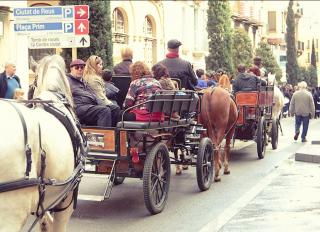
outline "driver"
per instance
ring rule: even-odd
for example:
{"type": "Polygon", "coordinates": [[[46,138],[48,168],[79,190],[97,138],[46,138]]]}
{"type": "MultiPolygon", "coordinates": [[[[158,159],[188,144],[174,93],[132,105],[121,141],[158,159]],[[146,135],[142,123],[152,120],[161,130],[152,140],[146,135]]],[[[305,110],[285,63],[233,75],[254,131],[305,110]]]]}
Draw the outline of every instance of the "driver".
{"type": "Polygon", "coordinates": [[[245,73],[245,67],[243,64],[239,64],[237,68],[238,72],[238,74],[234,82],[233,83],[233,92],[235,93],[239,91],[257,91],[259,86],[259,85],[264,86],[266,86],[266,82],[255,75],[249,73],[245,73]]]}

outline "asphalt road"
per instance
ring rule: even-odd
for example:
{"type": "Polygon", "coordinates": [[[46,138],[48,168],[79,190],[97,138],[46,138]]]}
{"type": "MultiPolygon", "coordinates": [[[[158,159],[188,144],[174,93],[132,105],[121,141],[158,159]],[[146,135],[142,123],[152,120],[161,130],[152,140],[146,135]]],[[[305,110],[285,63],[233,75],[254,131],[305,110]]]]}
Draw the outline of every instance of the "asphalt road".
{"type": "MultiPolygon", "coordinates": [[[[145,207],[143,198],[142,181],[138,179],[126,179],[123,184],[114,187],[110,199],[100,202],[79,200],[78,207],[75,211],[68,226],[68,231],[75,232],[90,232],[101,231],[116,232],[120,231],[133,232],[145,232],[191,231],[212,231],[212,225],[217,225],[217,228],[222,228],[236,212],[233,205],[248,204],[244,196],[261,187],[261,183],[276,171],[279,166],[291,156],[303,145],[300,141],[293,142],[294,124],[293,118],[282,119],[284,135],[279,137],[279,145],[277,150],[272,150],[271,143],[267,148],[266,157],[261,160],[257,159],[256,144],[252,141],[246,142],[236,141],[235,146],[232,150],[230,160],[230,175],[223,175],[220,183],[213,183],[208,191],[200,192],[197,185],[195,168],[191,167],[180,176],[175,175],[174,165],[172,169],[170,189],[167,204],[163,212],[157,215],[151,216],[145,207]]],[[[98,194],[103,192],[105,184],[104,178],[92,178],[84,177],[80,187],[80,193],[98,194]]],[[[312,120],[310,125],[309,134],[315,137],[320,128],[320,120],[312,120]]]]}

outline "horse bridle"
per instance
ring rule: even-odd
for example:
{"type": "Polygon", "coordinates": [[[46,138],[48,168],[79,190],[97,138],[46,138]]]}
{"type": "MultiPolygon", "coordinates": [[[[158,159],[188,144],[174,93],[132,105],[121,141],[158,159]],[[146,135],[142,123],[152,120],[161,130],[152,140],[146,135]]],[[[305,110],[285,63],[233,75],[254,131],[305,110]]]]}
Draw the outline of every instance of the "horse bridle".
{"type": "MultiPolygon", "coordinates": [[[[41,154],[40,163],[40,175],[36,178],[30,178],[29,174],[31,170],[32,160],[32,151],[28,143],[28,133],[27,129],[26,122],[21,112],[16,105],[12,103],[12,100],[1,99],[5,102],[9,103],[15,110],[18,114],[23,128],[24,137],[24,141],[26,160],[26,170],[24,178],[13,181],[6,182],[0,183],[0,193],[5,192],[16,190],[24,188],[38,186],[39,195],[39,199],[38,204],[36,208],[36,212],[32,213],[37,217],[28,231],[31,231],[40,219],[44,216],[47,211],[52,211],[57,212],[62,211],[69,207],[72,202],[74,203],[74,208],[76,207],[76,203],[78,186],[80,182],[84,168],[82,158],[75,155],[75,160],[76,166],[71,176],[67,180],[59,182],[54,179],[50,179],[44,178],[46,165],[45,161],[46,157],[46,152],[42,149],[41,136],[41,128],[39,123],[39,145],[41,154]],[[45,199],[46,186],[65,186],[64,190],[59,195],[55,201],[45,208],[44,208],[43,204],[45,199]],[[62,209],[56,208],[57,205],[67,197],[67,195],[70,191],[74,191],[72,200],[68,206],[62,209]]],[[[31,100],[26,102],[32,102],[31,100]]]]}

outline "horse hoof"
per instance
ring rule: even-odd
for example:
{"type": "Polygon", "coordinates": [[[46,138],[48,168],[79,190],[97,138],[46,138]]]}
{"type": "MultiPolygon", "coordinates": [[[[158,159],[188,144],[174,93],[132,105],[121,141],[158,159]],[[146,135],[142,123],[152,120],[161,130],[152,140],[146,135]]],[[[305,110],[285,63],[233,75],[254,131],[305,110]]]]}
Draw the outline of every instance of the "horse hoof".
{"type": "Polygon", "coordinates": [[[181,175],[182,173],[182,171],[180,170],[178,171],[176,171],[176,175],[181,175]]]}
{"type": "Polygon", "coordinates": [[[230,173],[230,171],[229,170],[225,170],[224,173],[225,175],[229,175],[230,173]]]}
{"type": "Polygon", "coordinates": [[[214,180],[216,182],[220,182],[221,180],[221,178],[219,177],[215,177],[214,180]]]}
{"type": "Polygon", "coordinates": [[[182,168],[184,170],[188,170],[188,165],[183,165],[182,168]]]}

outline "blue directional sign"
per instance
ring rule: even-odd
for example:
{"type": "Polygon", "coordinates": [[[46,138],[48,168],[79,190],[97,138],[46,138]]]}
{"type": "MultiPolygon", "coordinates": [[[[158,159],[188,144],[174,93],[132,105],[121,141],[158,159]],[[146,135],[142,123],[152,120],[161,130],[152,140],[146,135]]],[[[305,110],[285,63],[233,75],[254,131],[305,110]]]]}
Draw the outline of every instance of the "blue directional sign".
{"type": "Polygon", "coordinates": [[[14,26],[14,31],[18,32],[27,31],[53,31],[51,30],[57,31],[58,29],[58,31],[63,29],[63,23],[59,22],[55,22],[53,23],[34,23],[16,24],[14,26]]]}
{"type": "Polygon", "coordinates": [[[14,8],[13,13],[15,18],[15,22],[18,23],[31,22],[35,22],[44,21],[42,22],[51,21],[66,21],[73,20],[75,15],[74,6],[53,6],[51,7],[38,7],[18,8],[14,8]]]}
{"type": "Polygon", "coordinates": [[[33,7],[35,8],[30,7],[28,8],[15,8],[13,13],[15,17],[24,16],[46,16],[50,15],[51,16],[62,15],[62,7],[33,7]]]}

